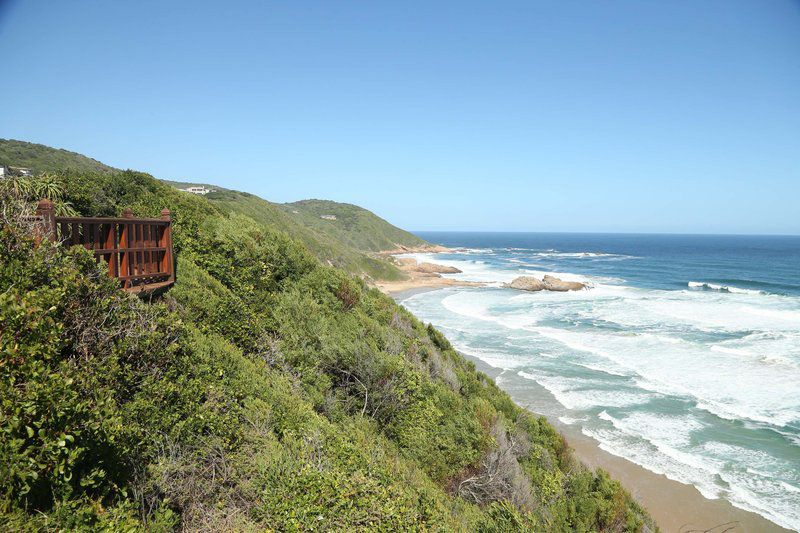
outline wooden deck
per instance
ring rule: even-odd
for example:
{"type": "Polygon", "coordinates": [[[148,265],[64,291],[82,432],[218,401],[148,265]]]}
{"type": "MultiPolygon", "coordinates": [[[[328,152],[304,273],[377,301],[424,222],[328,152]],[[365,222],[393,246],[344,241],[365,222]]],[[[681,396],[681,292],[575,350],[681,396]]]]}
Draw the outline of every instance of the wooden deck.
{"type": "Polygon", "coordinates": [[[69,245],[80,245],[93,252],[98,260],[103,259],[108,266],[108,275],[119,280],[121,288],[134,292],[150,292],[170,286],[175,282],[174,258],[171,234],[171,213],[165,208],[161,213],[161,218],[135,218],[129,208],[125,210],[122,218],[68,217],[55,216],[53,205],[49,200],[42,200],[38,204],[36,214],[42,225],[43,237],[69,245]]]}

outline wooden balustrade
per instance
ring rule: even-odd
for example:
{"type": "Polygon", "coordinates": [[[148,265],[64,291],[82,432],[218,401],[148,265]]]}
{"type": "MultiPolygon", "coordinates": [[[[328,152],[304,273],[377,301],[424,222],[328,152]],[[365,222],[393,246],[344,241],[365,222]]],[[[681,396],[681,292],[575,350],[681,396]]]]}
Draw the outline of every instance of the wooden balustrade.
{"type": "Polygon", "coordinates": [[[135,218],[129,208],[125,210],[122,218],[66,217],[55,216],[53,205],[49,200],[40,200],[36,213],[42,227],[40,236],[69,245],[80,245],[93,252],[98,259],[103,259],[108,266],[109,277],[118,279],[122,288],[131,291],[151,291],[172,285],[175,280],[174,260],[171,233],[171,216],[168,209],[162,210],[160,218],[135,218]]]}

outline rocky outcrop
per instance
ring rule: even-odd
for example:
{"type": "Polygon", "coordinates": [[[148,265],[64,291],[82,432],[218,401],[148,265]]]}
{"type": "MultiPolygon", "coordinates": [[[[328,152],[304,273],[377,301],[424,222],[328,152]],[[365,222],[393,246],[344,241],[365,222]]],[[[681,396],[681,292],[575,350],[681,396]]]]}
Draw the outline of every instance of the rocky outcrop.
{"type": "Polygon", "coordinates": [[[423,287],[437,288],[455,286],[466,286],[473,287],[486,286],[481,282],[465,281],[441,276],[443,274],[457,273],[461,271],[454,267],[425,262],[419,264],[416,259],[408,257],[391,257],[395,265],[405,274],[406,279],[388,282],[377,282],[377,286],[386,293],[393,293],[423,287]]]}
{"type": "Polygon", "coordinates": [[[561,279],[548,275],[544,275],[543,281],[546,290],[564,292],[574,290],[581,290],[587,287],[585,284],[578,282],[562,281],[561,279]]]}
{"type": "Polygon", "coordinates": [[[394,258],[396,264],[404,271],[412,271],[427,274],[431,274],[435,275],[442,274],[448,274],[461,273],[462,271],[457,268],[428,262],[419,263],[413,258],[394,258]]]}
{"type": "Polygon", "coordinates": [[[522,276],[515,279],[510,283],[504,285],[504,287],[529,291],[540,291],[545,289],[543,281],[533,277],[527,276],[522,276]]]}
{"type": "Polygon", "coordinates": [[[424,262],[418,265],[416,270],[420,272],[427,273],[435,273],[444,274],[461,273],[462,271],[455,267],[436,264],[432,263],[424,262]]]}
{"type": "Polygon", "coordinates": [[[583,283],[577,282],[564,281],[553,276],[545,275],[542,280],[529,276],[522,276],[515,279],[510,283],[504,285],[504,287],[534,292],[544,290],[562,292],[586,289],[587,285],[583,283]]]}

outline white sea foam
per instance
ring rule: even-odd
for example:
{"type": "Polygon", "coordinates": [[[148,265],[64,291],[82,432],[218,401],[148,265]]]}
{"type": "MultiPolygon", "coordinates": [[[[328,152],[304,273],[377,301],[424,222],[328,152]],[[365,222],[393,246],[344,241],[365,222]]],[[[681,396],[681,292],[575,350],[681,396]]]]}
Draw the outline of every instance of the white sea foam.
{"type": "MultiPolygon", "coordinates": [[[[592,280],[593,290],[565,293],[527,293],[502,289],[461,289],[431,292],[416,297],[409,308],[419,316],[438,325],[452,327],[454,334],[476,357],[541,385],[553,396],[542,405],[553,405],[551,414],[599,441],[602,448],[676,480],[695,485],[707,497],[725,497],[740,507],[754,511],[785,526],[798,528],[800,470],[796,464],[779,466],[800,444],[800,298],[754,292],[706,289],[656,290],[622,285],[600,278],[563,273],[552,274],[565,279],[592,280]],[[755,460],[736,447],[726,448],[705,442],[709,435],[738,435],[774,441],[763,450],[784,450],[755,460]]],[[[468,275],[495,281],[516,277],[522,263],[497,265],[459,261],[454,264],[468,275]]],[[[529,270],[530,275],[544,275],[548,270],[529,270]]]]}
{"type": "Polygon", "coordinates": [[[746,294],[757,295],[764,295],[769,294],[767,292],[753,289],[749,289],[732,286],[716,284],[705,282],[688,281],[688,287],[695,289],[699,289],[723,292],[724,293],[746,294]]]}
{"type": "Polygon", "coordinates": [[[691,291],[671,291],[628,288],[625,292],[617,291],[618,299],[606,301],[602,307],[594,306],[586,309],[587,316],[629,327],[647,327],[657,329],[678,326],[710,332],[796,331],[800,328],[800,313],[797,302],[793,299],[768,296],[759,296],[691,291]]]}
{"type": "Polygon", "coordinates": [[[531,268],[542,269],[547,267],[539,263],[530,262],[511,258],[513,259],[508,259],[508,262],[513,263],[512,267],[513,266],[526,267],[531,268]]]}
{"type": "Polygon", "coordinates": [[[521,275],[530,275],[540,277],[551,275],[566,281],[577,281],[593,285],[600,283],[608,283],[623,282],[618,279],[587,276],[566,272],[557,272],[543,269],[539,271],[540,266],[535,264],[520,264],[521,267],[531,266],[535,269],[522,268],[514,270],[494,265],[478,259],[456,259],[448,258],[446,254],[422,253],[397,254],[397,258],[412,258],[419,262],[430,262],[459,269],[461,273],[449,274],[444,274],[443,277],[464,281],[482,282],[498,286],[504,283],[509,283],[521,275]]]}
{"type": "Polygon", "coordinates": [[[616,376],[624,377],[628,377],[632,374],[619,371],[613,370],[605,366],[593,364],[581,363],[582,362],[571,361],[572,364],[594,371],[616,376]]]}
{"type": "Polygon", "coordinates": [[[684,457],[679,453],[670,452],[662,453],[669,448],[662,444],[661,449],[649,442],[643,441],[634,436],[625,433],[615,428],[591,428],[584,426],[580,431],[598,442],[600,448],[614,455],[631,461],[655,473],[664,475],[670,479],[686,484],[693,485],[707,498],[716,500],[720,495],[720,489],[715,481],[716,472],[713,463],[703,464],[695,461],[695,465],[689,465],[675,458],[675,456],[684,457]]]}
{"type": "MultiPolygon", "coordinates": [[[[678,449],[682,448],[690,444],[692,432],[703,429],[703,425],[693,417],[688,415],[676,416],[639,412],[635,412],[623,417],[614,417],[610,415],[606,411],[602,411],[597,417],[611,422],[614,427],[627,434],[634,436],[641,437],[655,445],[678,449]]],[[[679,457],[682,462],[704,468],[716,472],[717,468],[709,468],[700,462],[696,464],[693,458],[684,456],[682,452],[669,451],[669,455],[679,457]]]]}
{"type": "Polygon", "coordinates": [[[712,346],[711,350],[741,357],[748,357],[765,364],[776,364],[797,367],[800,363],[800,333],[779,331],[775,332],[759,332],[750,334],[740,338],[724,341],[712,346]]]}
{"type": "Polygon", "coordinates": [[[485,254],[492,255],[496,253],[494,249],[488,248],[456,248],[447,253],[463,254],[467,254],[471,255],[478,254],[485,254]]]}
{"type": "Polygon", "coordinates": [[[677,417],[670,419],[661,416],[635,415],[625,418],[615,418],[604,411],[599,414],[599,418],[612,424],[613,429],[595,428],[583,428],[583,433],[598,441],[601,449],[634,462],[652,471],[665,475],[671,479],[696,486],[704,496],[712,499],[724,496],[735,505],[746,510],[758,513],[787,528],[797,529],[800,524],[800,489],[784,481],[776,479],[777,473],[770,471],[773,461],[767,454],[717,442],[708,442],[703,447],[704,453],[697,451],[688,452],[682,451],[690,442],[689,433],[701,428],[691,418],[677,417]],[[731,464],[756,465],[757,468],[731,469],[731,464]],[[645,444],[636,439],[645,434],[645,444]]]}
{"type": "Polygon", "coordinates": [[[763,363],[770,364],[783,365],[795,367],[797,366],[793,361],[788,358],[782,356],[774,355],[766,355],[760,359],[763,363]]]}
{"type": "Polygon", "coordinates": [[[610,389],[600,389],[601,383],[591,380],[581,380],[573,378],[565,378],[558,376],[536,375],[523,371],[518,371],[519,376],[536,382],[546,388],[556,399],[562,405],[568,409],[575,410],[584,410],[599,407],[628,407],[646,403],[652,399],[649,395],[634,391],[626,391],[610,389]]]}
{"type": "Polygon", "coordinates": [[[555,258],[576,258],[580,259],[587,258],[589,259],[602,258],[629,259],[636,258],[633,256],[609,253],[595,252],[560,252],[552,250],[554,251],[534,252],[531,255],[538,257],[555,258]]]}
{"type": "Polygon", "coordinates": [[[758,307],[748,307],[739,309],[753,315],[761,316],[771,320],[791,323],[796,326],[800,325],[800,311],[789,309],[782,309],[758,307]]]}
{"type": "MultiPolygon", "coordinates": [[[[542,325],[577,314],[583,319],[602,320],[620,323],[624,304],[632,305],[633,309],[626,312],[625,317],[643,317],[641,302],[650,307],[657,305],[640,297],[641,289],[613,287],[613,295],[584,298],[571,293],[551,294],[539,299],[532,295],[514,295],[508,291],[490,291],[462,290],[449,293],[441,302],[446,311],[460,317],[467,317],[485,324],[496,324],[510,330],[531,332],[557,343],[555,351],[544,344],[536,351],[556,354],[565,349],[592,355],[589,359],[576,361],[581,364],[594,366],[613,374],[640,375],[639,385],[654,392],[696,399],[699,407],[723,417],[744,419],[785,425],[800,419],[800,369],[797,364],[799,338],[796,332],[780,330],[759,335],[749,334],[741,339],[706,345],[684,340],[672,334],[639,332],[627,327],[619,332],[555,327],[542,325]],[[742,361],[731,362],[733,350],[742,361]],[[758,343],[766,343],[767,351],[759,350],[758,343]]],[[[761,324],[760,319],[740,316],[745,329],[751,331],[761,324]]],[[[788,328],[789,324],[771,322],[766,325],[788,328]]],[[[463,319],[453,320],[453,325],[464,327],[463,319]]],[[[663,291],[649,291],[657,298],[663,291]]],[[[654,319],[647,319],[646,323],[653,327],[654,319]]]]}
{"type": "Polygon", "coordinates": [[[734,505],[760,514],[785,527],[795,529],[800,528],[800,489],[781,478],[788,475],[796,483],[800,481],[800,477],[791,463],[777,463],[773,457],[763,451],[720,442],[708,442],[703,445],[703,449],[712,456],[727,458],[728,467],[722,470],[719,475],[729,488],[729,493],[725,495],[734,505]]]}
{"type": "Polygon", "coordinates": [[[584,422],[588,419],[586,417],[578,418],[574,418],[563,416],[557,418],[562,423],[566,425],[573,425],[578,424],[582,422],[584,422]]]}
{"type": "Polygon", "coordinates": [[[710,349],[717,352],[722,353],[739,356],[753,356],[753,353],[741,349],[731,348],[721,345],[711,345],[710,349]]]}
{"type": "Polygon", "coordinates": [[[465,292],[458,292],[444,298],[441,303],[446,309],[457,315],[471,318],[486,322],[495,323],[511,329],[518,329],[533,326],[537,321],[541,313],[530,313],[522,315],[501,313],[496,311],[492,312],[491,306],[491,301],[487,299],[477,299],[472,295],[465,292]]]}
{"type": "Polygon", "coordinates": [[[585,351],[608,359],[642,377],[640,386],[662,394],[685,396],[697,399],[699,404],[711,407],[715,413],[730,413],[737,417],[785,425],[800,418],[800,389],[796,386],[800,379],[800,371],[795,367],[766,365],[759,361],[742,361],[738,364],[731,364],[726,355],[717,355],[709,349],[687,342],[670,343],[667,347],[658,335],[594,333],[543,327],[535,327],[537,332],[574,350],[585,351]]]}
{"type": "Polygon", "coordinates": [[[784,489],[790,492],[799,493],[800,493],[800,487],[797,487],[788,483],[781,481],[780,484],[784,489]]]}
{"type": "Polygon", "coordinates": [[[454,343],[454,348],[460,352],[471,356],[487,364],[492,367],[504,370],[509,370],[523,365],[525,362],[508,354],[495,351],[477,348],[461,343],[454,343]]]}

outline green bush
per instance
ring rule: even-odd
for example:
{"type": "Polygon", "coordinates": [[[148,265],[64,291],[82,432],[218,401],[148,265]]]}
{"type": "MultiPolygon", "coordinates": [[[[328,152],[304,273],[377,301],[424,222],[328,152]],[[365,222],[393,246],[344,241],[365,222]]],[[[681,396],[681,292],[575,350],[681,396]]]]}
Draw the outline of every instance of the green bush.
{"type": "Polygon", "coordinates": [[[282,233],[239,214],[222,214],[204,199],[173,191],[144,174],[127,172],[65,174],[65,198],[85,214],[117,214],[122,206],[135,206],[137,214],[157,215],[164,206],[174,211],[179,270],[177,284],[164,296],[148,304],[119,290],[87,251],[44,243],[36,248],[20,219],[0,220],[0,469],[0,525],[6,529],[209,530],[472,530],[630,531],[653,530],[655,526],[618,483],[575,462],[563,438],[545,421],[522,410],[488,378],[454,351],[445,337],[357,278],[319,262],[305,248],[282,233]],[[463,498],[469,480],[490,478],[503,483],[463,498]]]}

